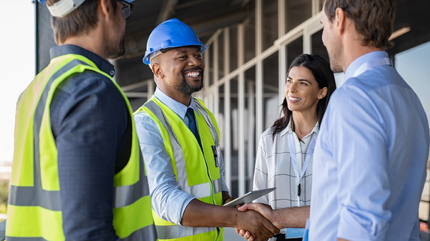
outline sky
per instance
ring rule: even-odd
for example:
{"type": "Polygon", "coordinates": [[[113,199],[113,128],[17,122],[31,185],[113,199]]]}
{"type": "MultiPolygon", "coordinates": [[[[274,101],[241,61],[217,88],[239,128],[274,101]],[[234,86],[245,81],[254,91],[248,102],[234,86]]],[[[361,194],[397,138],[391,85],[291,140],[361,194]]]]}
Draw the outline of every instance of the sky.
{"type": "Polygon", "coordinates": [[[30,0],[16,0],[14,1],[1,1],[0,6],[0,67],[0,71],[2,75],[0,83],[0,162],[8,162],[12,161],[15,106],[18,95],[22,92],[35,76],[35,46],[34,3],[30,0]]]}

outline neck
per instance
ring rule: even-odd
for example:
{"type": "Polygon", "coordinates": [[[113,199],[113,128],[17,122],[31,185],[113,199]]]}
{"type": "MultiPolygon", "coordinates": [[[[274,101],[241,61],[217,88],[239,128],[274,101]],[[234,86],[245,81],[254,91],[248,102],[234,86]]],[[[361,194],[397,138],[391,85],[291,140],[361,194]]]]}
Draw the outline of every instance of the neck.
{"type": "Polygon", "coordinates": [[[343,71],[344,73],[349,66],[349,65],[358,58],[362,56],[371,52],[377,51],[381,51],[383,49],[378,48],[366,47],[360,46],[363,48],[357,47],[351,47],[349,53],[345,53],[345,61],[343,69],[343,71]]]}
{"type": "Polygon", "coordinates": [[[89,33],[77,36],[75,36],[67,38],[64,42],[63,42],[58,45],[64,45],[69,44],[78,46],[94,53],[105,59],[107,58],[107,55],[105,49],[105,42],[106,44],[105,38],[101,37],[103,36],[99,28],[98,28],[91,30],[89,33]]]}
{"type": "MultiPolygon", "coordinates": [[[[171,98],[176,101],[188,107],[190,105],[191,99],[191,95],[185,95],[179,92],[180,91],[171,90],[171,89],[166,87],[164,82],[162,81],[158,81],[157,79],[157,86],[163,93],[171,98]]],[[[154,78],[156,79],[155,75],[154,78]]]]}
{"type": "MultiPolygon", "coordinates": [[[[361,56],[371,52],[378,51],[382,50],[382,49],[374,47],[368,46],[363,46],[362,43],[362,36],[355,31],[350,31],[346,31],[345,33],[344,40],[342,46],[343,44],[343,72],[347,71],[346,70],[352,62],[361,56]]],[[[353,29],[355,30],[355,26],[353,26],[353,29]]],[[[351,24],[353,23],[348,23],[351,24]]]]}
{"type": "Polygon", "coordinates": [[[315,126],[318,120],[315,109],[314,112],[300,112],[294,111],[292,115],[292,116],[294,123],[294,131],[300,140],[311,132],[315,126]]]}

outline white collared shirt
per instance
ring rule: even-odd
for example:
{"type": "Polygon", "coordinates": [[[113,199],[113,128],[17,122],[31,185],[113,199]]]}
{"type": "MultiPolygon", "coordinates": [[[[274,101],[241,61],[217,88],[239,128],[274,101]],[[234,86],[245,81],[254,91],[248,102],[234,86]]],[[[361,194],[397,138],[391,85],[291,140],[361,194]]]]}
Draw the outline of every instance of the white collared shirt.
{"type": "Polygon", "coordinates": [[[265,203],[271,205],[273,209],[278,209],[288,207],[306,206],[310,205],[311,198],[312,178],[312,155],[306,171],[301,180],[299,178],[294,171],[290,155],[288,134],[292,133],[294,138],[294,143],[296,151],[296,160],[298,160],[299,174],[301,171],[307,155],[307,151],[312,139],[317,137],[319,127],[318,122],[311,132],[299,141],[298,137],[291,129],[290,124],[282,131],[275,135],[274,140],[272,137],[272,127],[262,133],[260,138],[255,168],[253,190],[257,190],[276,186],[276,190],[255,200],[255,202],[265,203]],[[301,185],[301,195],[298,197],[298,188],[299,182],[301,185]]]}

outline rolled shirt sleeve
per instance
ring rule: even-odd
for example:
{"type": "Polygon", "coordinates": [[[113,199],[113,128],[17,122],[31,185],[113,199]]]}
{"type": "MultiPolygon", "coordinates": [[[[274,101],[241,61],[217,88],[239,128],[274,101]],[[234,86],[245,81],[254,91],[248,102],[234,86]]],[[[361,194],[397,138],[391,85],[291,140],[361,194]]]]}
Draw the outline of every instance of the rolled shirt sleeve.
{"type": "Polygon", "coordinates": [[[371,98],[362,90],[354,86],[347,86],[353,90],[340,92],[331,100],[340,103],[338,108],[333,110],[332,116],[342,115],[342,118],[334,118],[332,123],[328,124],[333,133],[328,141],[332,147],[334,159],[337,163],[338,168],[338,186],[337,197],[340,209],[340,215],[338,231],[338,237],[350,240],[385,240],[385,235],[391,214],[390,210],[386,209],[386,203],[390,195],[390,187],[388,173],[387,142],[386,131],[378,109],[374,106],[372,101],[362,101],[371,98]],[[348,93],[356,93],[351,95],[348,93]]]}
{"type": "Polygon", "coordinates": [[[144,112],[139,112],[135,117],[136,129],[142,153],[147,171],[148,181],[153,209],[160,218],[176,224],[181,225],[182,216],[187,206],[195,197],[179,189],[173,169],[170,158],[164,147],[164,143],[159,128],[153,120],[144,112]]]}

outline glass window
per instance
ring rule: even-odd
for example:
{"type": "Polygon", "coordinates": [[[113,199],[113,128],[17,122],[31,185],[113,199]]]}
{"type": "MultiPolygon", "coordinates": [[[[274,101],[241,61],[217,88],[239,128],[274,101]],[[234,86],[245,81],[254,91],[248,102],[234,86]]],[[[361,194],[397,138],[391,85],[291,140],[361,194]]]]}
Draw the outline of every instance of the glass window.
{"type": "Polygon", "coordinates": [[[312,52],[314,54],[316,54],[322,57],[327,61],[329,61],[329,57],[326,49],[322,41],[322,30],[320,30],[312,35],[311,38],[312,44],[311,42],[312,52]]]}
{"type": "Polygon", "coordinates": [[[225,75],[224,70],[224,33],[222,32],[218,37],[218,74],[218,78],[220,79],[225,75]]]}
{"type": "Polygon", "coordinates": [[[254,171],[254,165],[256,157],[256,138],[257,138],[255,126],[255,115],[256,111],[255,92],[255,84],[256,70],[255,66],[245,71],[245,124],[245,150],[246,170],[247,168],[246,176],[250,178],[246,180],[247,191],[252,190],[252,183],[254,171]]]}
{"type": "Polygon", "coordinates": [[[210,87],[213,83],[214,69],[213,52],[214,54],[214,44],[212,43],[204,53],[209,55],[209,63],[205,63],[206,68],[205,71],[208,71],[208,81],[210,87]]]}
{"type": "Polygon", "coordinates": [[[287,45],[286,47],[287,57],[287,70],[295,58],[303,53],[303,37],[301,36],[287,45]]]}
{"type": "Polygon", "coordinates": [[[237,40],[238,42],[238,36],[237,31],[238,33],[238,27],[236,26],[232,27],[231,27],[229,31],[230,47],[230,51],[229,55],[230,61],[230,72],[238,68],[238,45],[237,40]]]}
{"type": "MultiPolygon", "coordinates": [[[[395,55],[395,66],[400,74],[415,92],[418,96],[424,109],[427,114],[427,118],[430,119],[430,95],[428,94],[430,90],[430,84],[427,80],[430,75],[430,42],[426,43],[405,51],[399,53],[395,55]]],[[[427,177],[419,208],[419,218],[424,221],[429,221],[430,182],[427,177]]],[[[427,176],[429,176],[429,169],[427,169],[427,176]]],[[[427,166],[430,167],[430,158],[427,166]]]]}
{"type": "Polygon", "coordinates": [[[286,0],[285,8],[286,18],[286,32],[287,32],[298,26],[300,24],[308,19],[312,16],[312,0],[286,0]]]}
{"type": "Polygon", "coordinates": [[[263,10],[262,31],[262,35],[263,51],[272,46],[275,40],[278,39],[278,0],[264,0],[263,3],[263,10]]]}
{"type": "MultiPolygon", "coordinates": [[[[247,20],[244,26],[244,38],[245,46],[244,50],[245,52],[245,56],[244,61],[246,62],[250,60],[255,57],[256,45],[256,38],[255,33],[256,35],[255,23],[255,19],[254,14],[252,14],[252,18],[251,16],[248,21],[247,20]]],[[[255,13],[255,11],[252,12],[255,13]]]]}
{"type": "MultiPolygon", "coordinates": [[[[267,58],[263,62],[263,90],[264,88],[263,97],[263,111],[264,115],[263,117],[264,129],[269,128],[279,116],[278,109],[280,105],[278,95],[278,82],[279,76],[278,51],[267,58]]],[[[262,133],[256,133],[259,135],[262,133]]]]}
{"type": "Polygon", "coordinates": [[[238,81],[237,77],[236,77],[229,81],[230,87],[230,97],[231,115],[231,119],[224,121],[226,125],[230,124],[231,128],[231,142],[232,146],[231,153],[231,172],[232,176],[231,179],[232,183],[230,189],[230,195],[234,197],[238,197],[238,169],[239,151],[238,153],[239,128],[238,93],[238,81]]]}

